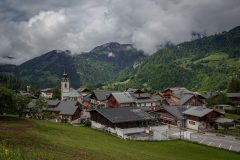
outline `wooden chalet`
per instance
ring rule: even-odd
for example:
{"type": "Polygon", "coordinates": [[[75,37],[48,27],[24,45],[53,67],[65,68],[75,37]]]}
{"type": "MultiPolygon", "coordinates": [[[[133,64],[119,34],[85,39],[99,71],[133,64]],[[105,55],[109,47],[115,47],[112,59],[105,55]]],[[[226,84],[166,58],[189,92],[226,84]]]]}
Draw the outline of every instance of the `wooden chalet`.
{"type": "Polygon", "coordinates": [[[195,106],[191,107],[183,112],[185,116],[186,120],[186,127],[190,129],[199,130],[211,129],[213,125],[214,124],[216,119],[222,116],[223,116],[223,114],[212,109],[207,108],[207,107],[197,106],[195,106]]]}
{"type": "Polygon", "coordinates": [[[121,107],[132,107],[136,106],[135,100],[133,98],[129,92],[115,92],[117,93],[113,92],[115,93],[111,93],[109,97],[107,99],[108,107],[114,108],[121,107]]]}
{"type": "Polygon", "coordinates": [[[124,129],[128,128],[145,127],[152,124],[153,123],[155,119],[154,117],[138,108],[132,107],[122,107],[118,108],[108,108],[98,109],[90,111],[91,118],[90,118],[92,123],[92,127],[96,128],[100,128],[97,126],[101,126],[108,127],[113,129],[117,128],[124,129]]]}

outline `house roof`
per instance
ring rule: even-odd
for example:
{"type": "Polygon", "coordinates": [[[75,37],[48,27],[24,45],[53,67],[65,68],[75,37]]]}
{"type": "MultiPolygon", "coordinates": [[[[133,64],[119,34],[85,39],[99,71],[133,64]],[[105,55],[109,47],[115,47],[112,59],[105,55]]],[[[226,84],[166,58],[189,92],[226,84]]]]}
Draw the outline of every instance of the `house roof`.
{"type": "Polygon", "coordinates": [[[96,90],[92,92],[94,93],[93,94],[96,96],[97,100],[101,101],[105,101],[111,93],[116,92],[118,91],[103,90],[96,90]]]}
{"type": "Polygon", "coordinates": [[[61,101],[57,108],[55,109],[61,112],[60,113],[60,114],[67,115],[73,115],[77,109],[78,108],[77,103],[77,101],[61,101]]]}
{"type": "Polygon", "coordinates": [[[140,109],[141,108],[133,107],[122,107],[118,108],[109,108],[99,109],[93,110],[97,112],[113,123],[131,122],[134,121],[141,121],[154,119],[154,117],[140,109]]]}
{"type": "Polygon", "coordinates": [[[227,93],[227,97],[232,98],[240,98],[240,92],[238,93],[227,93]]]}
{"type": "Polygon", "coordinates": [[[211,97],[213,97],[219,94],[219,92],[205,92],[202,94],[202,98],[203,97],[207,99],[211,97]]]}
{"type": "Polygon", "coordinates": [[[160,102],[161,101],[161,97],[158,95],[152,95],[151,97],[142,99],[135,99],[135,102],[138,103],[147,103],[156,102],[160,102]]]}
{"type": "Polygon", "coordinates": [[[63,92],[62,95],[64,97],[80,97],[81,96],[78,92],[78,91],[72,88],[70,88],[69,92],[63,92]]]}
{"type": "Polygon", "coordinates": [[[190,95],[188,94],[184,96],[180,99],[179,105],[183,105],[189,100],[193,97],[194,97],[194,95],[190,95]]]}
{"type": "Polygon", "coordinates": [[[232,119],[230,119],[221,117],[217,119],[214,121],[217,123],[223,124],[224,123],[230,123],[235,121],[232,119]]]}
{"type": "Polygon", "coordinates": [[[151,94],[147,93],[137,93],[129,92],[133,97],[137,99],[141,99],[150,98],[151,96],[151,94]]]}
{"type": "Polygon", "coordinates": [[[51,91],[52,93],[53,89],[54,88],[45,88],[47,89],[42,89],[41,92],[46,92],[51,91]]]}
{"type": "Polygon", "coordinates": [[[111,94],[116,100],[118,103],[130,103],[135,102],[130,93],[128,92],[115,92],[111,94]]]}
{"type": "Polygon", "coordinates": [[[208,114],[214,110],[212,109],[210,109],[206,107],[200,106],[195,106],[193,107],[192,107],[188,109],[185,111],[184,112],[185,115],[189,115],[198,117],[202,117],[208,114]]]}
{"type": "Polygon", "coordinates": [[[50,111],[59,112],[59,114],[66,115],[73,115],[77,109],[78,107],[77,103],[79,102],[75,101],[60,101],[59,105],[57,107],[53,108],[48,108],[44,111],[50,111]]]}
{"type": "Polygon", "coordinates": [[[180,120],[183,119],[184,119],[184,114],[182,113],[188,109],[188,106],[164,106],[163,109],[164,109],[175,117],[180,120]]]}
{"type": "Polygon", "coordinates": [[[133,88],[129,88],[125,91],[129,92],[136,93],[144,93],[142,90],[133,88]]]}
{"type": "Polygon", "coordinates": [[[58,100],[47,100],[47,105],[50,106],[56,106],[61,102],[58,100]]]}

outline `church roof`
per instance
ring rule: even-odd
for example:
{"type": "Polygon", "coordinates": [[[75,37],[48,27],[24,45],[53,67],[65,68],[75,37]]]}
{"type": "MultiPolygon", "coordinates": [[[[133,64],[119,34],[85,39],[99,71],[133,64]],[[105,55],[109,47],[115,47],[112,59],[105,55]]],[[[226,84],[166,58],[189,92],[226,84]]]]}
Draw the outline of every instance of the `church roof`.
{"type": "Polygon", "coordinates": [[[69,92],[63,92],[62,95],[64,97],[80,97],[81,96],[78,92],[78,91],[72,88],[70,88],[69,92]]]}

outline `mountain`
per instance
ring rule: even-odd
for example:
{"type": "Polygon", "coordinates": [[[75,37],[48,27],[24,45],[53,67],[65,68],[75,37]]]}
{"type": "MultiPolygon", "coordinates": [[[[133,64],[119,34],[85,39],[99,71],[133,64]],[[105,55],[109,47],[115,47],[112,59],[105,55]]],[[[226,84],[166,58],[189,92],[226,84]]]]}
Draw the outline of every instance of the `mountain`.
{"type": "Polygon", "coordinates": [[[73,54],[69,51],[54,50],[40,56],[32,59],[18,66],[12,65],[0,65],[0,72],[9,73],[13,74],[23,80],[27,81],[33,85],[40,88],[49,87],[54,87],[60,84],[61,77],[64,70],[68,73],[70,78],[71,86],[75,88],[79,87],[81,85],[100,85],[113,78],[122,70],[129,66],[133,65],[137,59],[145,57],[142,51],[140,51],[135,48],[130,44],[121,44],[113,42],[96,47],[92,51],[80,54],[73,54]]]}
{"type": "Polygon", "coordinates": [[[198,39],[189,42],[185,42],[177,45],[172,45],[166,48],[161,49],[151,56],[147,57],[143,60],[139,62],[138,67],[134,68],[130,67],[120,72],[110,84],[104,87],[105,88],[125,89],[126,87],[133,86],[145,88],[151,90],[163,89],[167,87],[183,86],[191,89],[200,91],[217,90],[222,90],[226,89],[227,83],[231,76],[240,76],[240,26],[229,31],[198,39]]]}

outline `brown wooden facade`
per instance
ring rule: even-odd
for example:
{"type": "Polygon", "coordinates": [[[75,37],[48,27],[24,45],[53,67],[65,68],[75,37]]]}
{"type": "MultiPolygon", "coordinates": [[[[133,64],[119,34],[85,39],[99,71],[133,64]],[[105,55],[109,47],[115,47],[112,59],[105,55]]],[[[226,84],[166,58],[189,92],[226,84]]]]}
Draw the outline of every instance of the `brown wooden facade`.
{"type": "Polygon", "coordinates": [[[108,107],[112,108],[123,107],[132,107],[136,106],[136,103],[135,102],[123,103],[119,103],[112,94],[108,97],[107,102],[108,107]]]}

